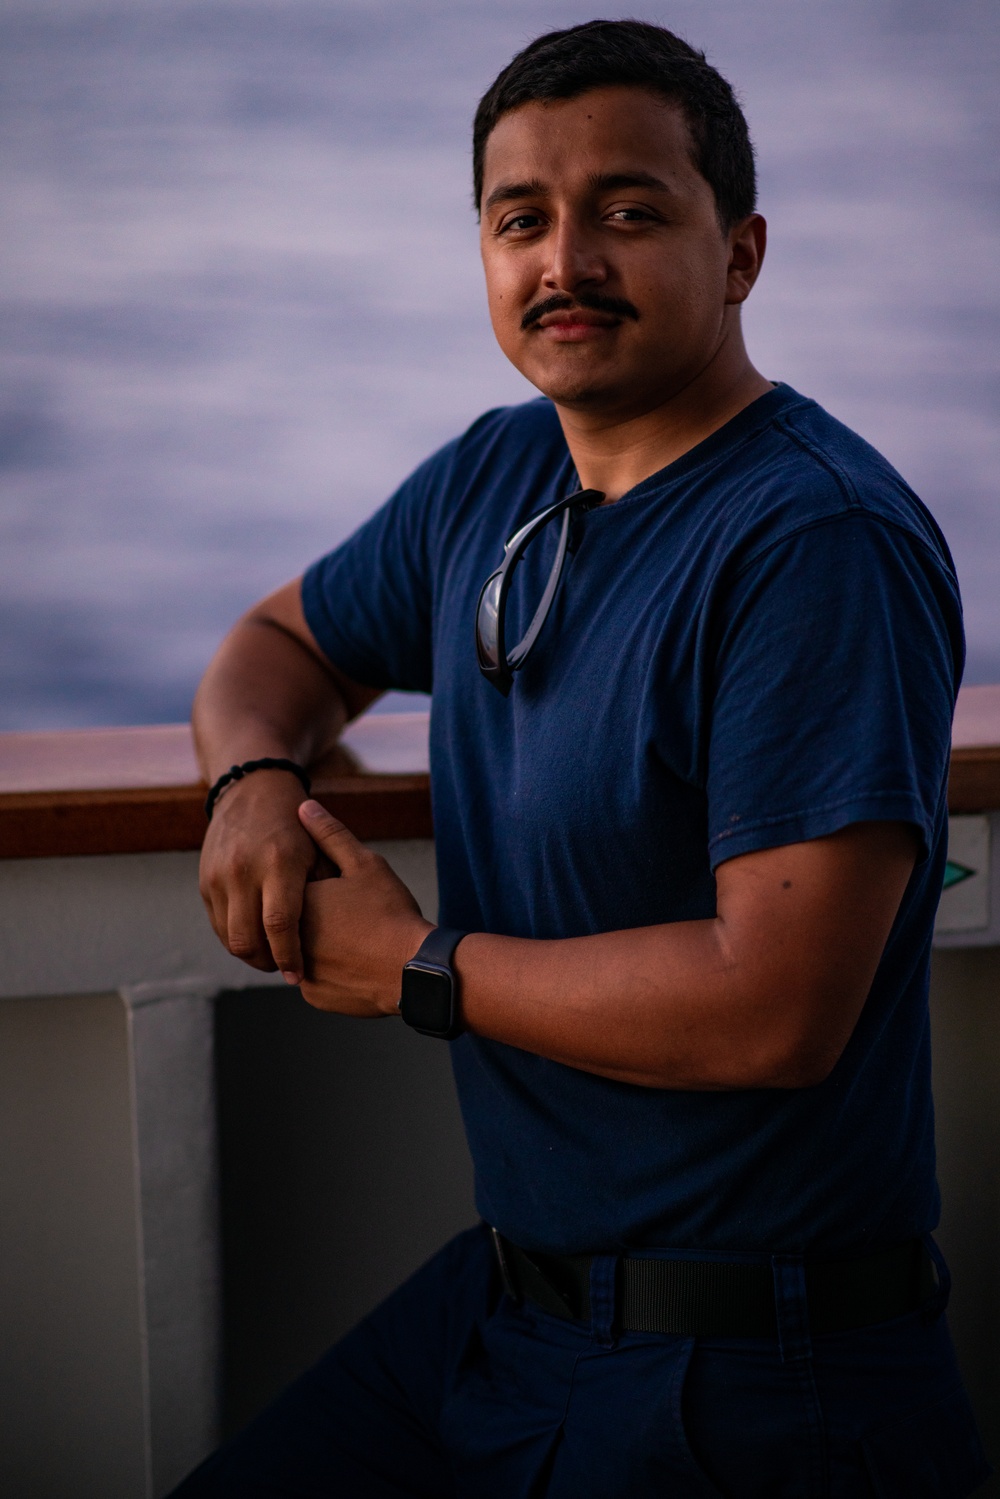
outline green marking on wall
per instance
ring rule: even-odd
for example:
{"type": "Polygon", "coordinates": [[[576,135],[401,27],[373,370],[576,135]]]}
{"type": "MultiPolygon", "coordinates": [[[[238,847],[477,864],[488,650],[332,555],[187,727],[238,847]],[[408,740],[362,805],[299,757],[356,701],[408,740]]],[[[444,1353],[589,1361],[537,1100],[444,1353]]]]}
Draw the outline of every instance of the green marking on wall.
{"type": "Polygon", "coordinates": [[[948,860],[945,869],[942,888],[946,890],[975,875],[977,871],[952,860],[948,860]]]}

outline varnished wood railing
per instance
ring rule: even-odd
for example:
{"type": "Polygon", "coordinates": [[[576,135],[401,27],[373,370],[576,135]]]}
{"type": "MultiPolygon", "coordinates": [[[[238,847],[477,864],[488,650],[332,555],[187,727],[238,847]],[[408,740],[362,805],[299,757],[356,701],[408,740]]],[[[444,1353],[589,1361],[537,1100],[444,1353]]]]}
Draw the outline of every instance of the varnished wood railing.
{"type": "MultiPolygon", "coordinates": [[[[203,807],[205,788],[198,772],[187,724],[0,735],[0,858],[188,850],[200,847],[206,825],[203,807]]],[[[427,756],[427,714],[369,714],[349,727],[340,746],[313,770],[315,795],[364,839],[427,838],[433,836],[427,756]]],[[[960,813],[1000,810],[1000,686],[979,686],[962,689],[955,721],[949,793],[950,811],[960,813]]]]}
{"type": "MultiPolygon", "coordinates": [[[[0,859],[188,850],[200,848],[207,824],[203,808],[206,790],[197,766],[187,724],[0,735],[0,859]]],[[[432,837],[427,750],[427,713],[369,714],[349,727],[336,751],[312,768],[315,796],[365,840],[432,837]]]]}

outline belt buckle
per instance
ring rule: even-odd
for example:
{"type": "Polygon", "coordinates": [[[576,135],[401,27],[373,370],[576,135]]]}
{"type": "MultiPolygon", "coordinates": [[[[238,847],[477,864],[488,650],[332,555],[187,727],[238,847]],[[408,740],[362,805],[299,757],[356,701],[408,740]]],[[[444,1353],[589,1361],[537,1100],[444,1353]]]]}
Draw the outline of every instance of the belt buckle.
{"type": "Polygon", "coordinates": [[[516,1305],[520,1305],[522,1300],[513,1279],[509,1262],[505,1250],[502,1237],[497,1229],[491,1225],[490,1232],[494,1250],[499,1268],[504,1291],[516,1305]]]}

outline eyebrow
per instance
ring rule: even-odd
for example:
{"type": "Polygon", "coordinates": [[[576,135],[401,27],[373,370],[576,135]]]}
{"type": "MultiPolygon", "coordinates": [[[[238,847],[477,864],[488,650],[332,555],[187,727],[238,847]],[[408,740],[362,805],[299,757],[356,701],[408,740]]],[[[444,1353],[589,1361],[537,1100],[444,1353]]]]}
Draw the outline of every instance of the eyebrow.
{"type": "MultiPolygon", "coordinates": [[[[674,195],[673,189],[665,182],[652,174],[642,171],[628,171],[624,172],[590,174],[587,182],[593,191],[611,191],[632,188],[644,188],[674,195]]],[[[500,204],[527,198],[546,196],[551,190],[540,178],[501,183],[490,194],[483,205],[485,212],[500,204]]]]}
{"type": "Polygon", "coordinates": [[[544,196],[548,190],[545,184],[537,178],[516,182],[501,183],[488,197],[484,204],[485,212],[501,203],[513,201],[527,197],[544,196]]]}
{"type": "Polygon", "coordinates": [[[588,180],[591,187],[596,191],[608,191],[631,188],[649,188],[669,194],[674,195],[674,190],[665,182],[652,174],[640,170],[606,174],[592,174],[588,180]]]}

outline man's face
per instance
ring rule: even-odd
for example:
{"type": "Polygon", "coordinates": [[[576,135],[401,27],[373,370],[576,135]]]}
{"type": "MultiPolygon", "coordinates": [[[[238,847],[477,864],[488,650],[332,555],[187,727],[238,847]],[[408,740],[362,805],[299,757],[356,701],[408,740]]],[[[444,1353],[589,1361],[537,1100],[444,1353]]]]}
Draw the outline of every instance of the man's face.
{"type": "Polygon", "coordinates": [[[651,408],[683,390],[709,363],[752,283],[739,268],[738,231],[726,236],[720,228],[713,191],[692,163],[690,130],[680,109],[642,89],[608,86],[567,101],[527,104],[501,117],[485,147],[481,242],[492,325],[504,354],[538,389],[567,409],[611,414],[651,408]]]}

